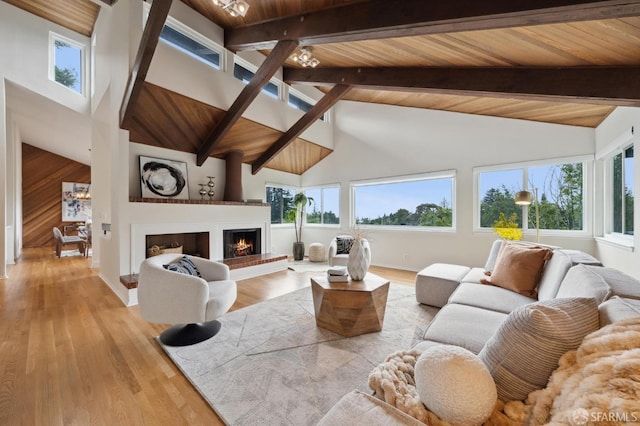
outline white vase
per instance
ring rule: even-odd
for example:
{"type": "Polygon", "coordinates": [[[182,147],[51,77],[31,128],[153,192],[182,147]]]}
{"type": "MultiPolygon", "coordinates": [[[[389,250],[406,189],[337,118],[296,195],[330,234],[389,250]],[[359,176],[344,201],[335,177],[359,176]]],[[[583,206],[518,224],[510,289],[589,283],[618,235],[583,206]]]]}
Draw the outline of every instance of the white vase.
{"type": "Polygon", "coordinates": [[[367,272],[369,266],[367,257],[361,240],[355,240],[350,250],[348,258],[347,266],[347,270],[352,280],[358,281],[362,280],[365,276],[367,272]]]}

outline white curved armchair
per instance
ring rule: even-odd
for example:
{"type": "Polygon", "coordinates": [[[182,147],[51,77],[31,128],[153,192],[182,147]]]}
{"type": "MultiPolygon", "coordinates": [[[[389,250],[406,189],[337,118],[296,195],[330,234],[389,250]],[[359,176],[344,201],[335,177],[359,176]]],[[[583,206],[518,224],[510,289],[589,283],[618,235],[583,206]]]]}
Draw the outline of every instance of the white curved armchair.
{"type": "Polygon", "coordinates": [[[163,344],[171,346],[184,346],[200,342],[214,336],[221,328],[220,322],[215,320],[228,311],[237,298],[237,287],[235,281],[230,280],[229,268],[225,264],[198,257],[186,255],[196,266],[202,277],[167,270],[162,266],[180,259],[184,255],[171,253],[158,255],[145,259],[141,264],[138,281],[138,300],[142,318],[149,322],[163,324],[177,324],[161,334],[160,339],[163,344]]]}
{"type": "MultiPolygon", "coordinates": [[[[347,264],[349,253],[338,253],[338,249],[337,238],[352,239],[352,237],[348,236],[339,236],[332,239],[329,246],[328,253],[328,260],[330,266],[346,266],[347,264]]],[[[368,240],[363,238],[362,243],[368,266],[371,262],[371,253],[370,246],[368,240]]]]}

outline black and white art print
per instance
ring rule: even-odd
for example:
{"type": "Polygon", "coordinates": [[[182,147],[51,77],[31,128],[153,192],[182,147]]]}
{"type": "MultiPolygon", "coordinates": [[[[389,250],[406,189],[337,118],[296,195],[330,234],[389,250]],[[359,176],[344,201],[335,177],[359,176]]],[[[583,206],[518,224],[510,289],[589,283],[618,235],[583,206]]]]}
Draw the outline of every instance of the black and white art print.
{"type": "Polygon", "coordinates": [[[141,195],[145,198],[158,198],[189,199],[187,172],[187,164],[184,162],[140,156],[141,195]]]}

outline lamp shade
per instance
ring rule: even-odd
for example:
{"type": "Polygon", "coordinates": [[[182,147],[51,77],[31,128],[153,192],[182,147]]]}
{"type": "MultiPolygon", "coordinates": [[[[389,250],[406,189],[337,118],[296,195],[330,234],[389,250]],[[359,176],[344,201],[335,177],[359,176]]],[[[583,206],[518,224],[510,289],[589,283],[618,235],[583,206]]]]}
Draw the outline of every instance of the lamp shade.
{"type": "Polygon", "coordinates": [[[532,202],[532,196],[531,192],[524,190],[516,193],[514,199],[516,204],[521,205],[530,205],[532,202]]]}

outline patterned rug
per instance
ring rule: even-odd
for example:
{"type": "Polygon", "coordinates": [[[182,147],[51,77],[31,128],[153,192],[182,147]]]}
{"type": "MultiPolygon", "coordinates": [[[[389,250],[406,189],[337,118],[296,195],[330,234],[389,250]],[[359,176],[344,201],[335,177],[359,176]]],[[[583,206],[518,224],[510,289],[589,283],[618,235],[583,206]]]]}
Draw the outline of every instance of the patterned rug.
{"type": "Polygon", "coordinates": [[[329,269],[329,265],[327,261],[321,262],[311,262],[305,259],[301,261],[288,261],[288,269],[298,273],[309,272],[325,272],[329,269]]]}
{"type": "Polygon", "coordinates": [[[187,347],[170,347],[160,344],[173,361],[225,422],[232,425],[314,425],[345,394],[354,389],[369,392],[367,382],[370,371],[390,353],[411,347],[418,341],[438,309],[416,303],[414,288],[391,283],[383,328],[381,332],[346,338],[316,326],[311,291],[309,287],[224,315],[220,320],[222,328],[219,334],[204,342],[187,347]]]}

